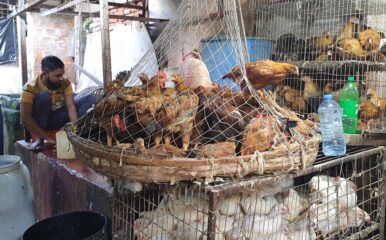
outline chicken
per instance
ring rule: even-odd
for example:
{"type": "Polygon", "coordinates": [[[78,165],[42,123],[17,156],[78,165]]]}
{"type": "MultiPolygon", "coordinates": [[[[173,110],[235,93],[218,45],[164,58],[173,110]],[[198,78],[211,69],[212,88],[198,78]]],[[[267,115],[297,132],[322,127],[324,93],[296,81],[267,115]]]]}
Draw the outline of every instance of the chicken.
{"type": "Polygon", "coordinates": [[[155,116],[158,111],[161,107],[163,102],[163,98],[158,95],[152,95],[154,96],[145,97],[138,100],[134,103],[134,108],[136,115],[137,121],[145,130],[149,135],[153,134],[155,130],[155,116]]]}
{"type": "Polygon", "coordinates": [[[320,202],[320,203],[324,202],[328,202],[328,196],[336,195],[336,187],[335,182],[334,182],[332,177],[325,175],[317,175],[313,177],[312,177],[309,183],[308,183],[311,193],[311,197],[312,201],[320,202]]]}
{"type": "Polygon", "coordinates": [[[160,70],[157,74],[150,79],[148,77],[145,73],[140,73],[138,76],[143,85],[146,86],[147,90],[147,96],[161,95],[161,86],[163,86],[167,79],[166,80],[166,76],[165,72],[161,71],[160,70]]]}
{"type": "Polygon", "coordinates": [[[333,85],[332,83],[328,83],[324,85],[323,90],[323,94],[329,94],[333,92],[333,85]]]}
{"type": "Polygon", "coordinates": [[[363,50],[362,47],[357,39],[352,38],[348,38],[340,41],[338,44],[341,48],[338,48],[338,49],[343,57],[343,59],[358,60],[365,60],[374,53],[363,50]]]}
{"type": "Polygon", "coordinates": [[[365,60],[369,57],[370,53],[364,50],[363,50],[358,40],[354,38],[347,38],[342,40],[337,43],[337,51],[341,56],[343,60],[365,60]]]}
{"type": "Polygon", "coordinates": [[[171,125],[176,118],[178,114],[178,100],[174,90],[172,89],[166,89],[163,93],[162,97],[163,101],[162,105],[158,110],[155,115],[156,129],[156,133],[154,137],[154,143],[156,147],[160,144],[162,137],[164,137],[165,143],[166,145],[170,145],[170,136],[166,136],[166,134],[170,134],[170,133],[166,131],[162,131],[167,128],[170,124],[171,125]]]}
{"type": "Polygon", "coordinates": [[[339,219],[339,213],[338,208],[335,204],[331,203],[327,204],[312,204],[310,207],[310,217],[311,223],[313,223],[315,228],[321,232],[323,236],[327,236],[326,235],[334,232],[338,229],[339,219]]]}
{"type": "Polygon", "coordinates": [[[173,157],[180,158],[184,158],[186,157],[186,153],[185,151],[174,146],[169,144],[159,144],[157,145],[152,147],[148,149],[151,150],[153,150],[158,153],[157,154],[158,156],[163,154],[162,153],[166,154],[165,155],[164,157],[166,158],[170,157],[175,158],[173,157]]]}
{"type": "Polygon", "coordinates": [[[338,202],[340,209],[347,209],[356,206],[357,202],[357,197],[356,192],[357,188],[355,184],[351,181],[344,178],[338,176],[334,178],[334,180],[337,185],[337,190],[338,202]]]}
{"type": "Polygon", "coordinates": [[[367,100],[359,103],[358,111],[358,115],[360,119],[364,120],[378,118],[380,117],[380,109],[374,103],[369,100],[367,100]]]}
{"type": "Polygon", "coordinates": [[[358,227],[364,224],[365,223],[371,224],[371,220],[370,216],[367,212],[360,208],[356,206],[355,205],[354,207],[347,209],[340,214],[340,225],[346,227],[358,227]]]}
{"type": "Polygon", "coordinates": [[[380,36],[379,32],[371,28],[369,28],[365,30],[360,32],[358,35],[358,39],[360,44],[364,50],[369,51],[377,51],[379,48],[381,40],[381,36],[380,36]]]}
{"type": "Polygon", "coordinates": [[[240,196],[236,195],[233,196],[222,200],[218,203],[218,211],[223,215],[232,216],[237,214],[241,211],[240,204],[240,196]]]}
{"type": "MultiPolygon", "coordinates": [[[[246,69],[246,75],[249,81],[253,86],[257,90],[264,88],[266,86],[273,84],[277,84],[283,81],[287,76],[287,75],[292,74],[299,75],[299,71],[298,67],[292,64],[286,63],[280,63],[269,60],[257,60],[259,61],[246,63],[245,67],[246,69]]],[[[242,77],[242,73],[240,68],[241,67],[237,66],[232,69],[232,71],[224,75],[222,78],[223,79],[229,78],[236,82],[238,78],[242,77]]]]}
{"type": "Polygon", "coordinates": [[[134,227],[134,235],[140,240],[145,240],[156,239],[157,236],[166,235],[168,235],[175,227],[177,223],[177,219],[175,219],[172,215],[166,214],[165,215],[157,217],[152,219],[148,225],[142,228],[138,227],[134,227]]]}
{"type": "Polygon", "coordinates": [[[236,151],[236,147],[235,143],[231,142],[219,142],[221,143],[211,144],[207,144],[201,147],[200,148],[197,154],[197,158],[217,158],[235,156],[236,154],[235,149],[236,151]]]}
{"type": "MultiPolygon", "coordinates": [[[[199,98],[196,94],[187,87],[184,81],[180,75],[174,75],[171,80],[175,83],[175,89],[177,96],[177,113],[174,120],[162,129],[167,132],[164,137],[165,144],[170,144],[171,140],[171,133],[178,133],[181,139],[182,143],[182,148],[185,152],[188,148],[190,143],[190,138],[192,134],[192,129],[198,105],[199,98]]],[[[170,118],[174,116],[170,116],[170,118]]]]}
{"type": "Polygon", "coordinates": [[[256,214],[263,215],[268,214],[272,209],[278,202],[277,201],[273,196],[261,197],[260,196],[256,194],[251,194],[253,195],[243,196],[241,199],[240,204],[244,212],[248,215],[252,215],[256,214]]]}
{"type": "Polygon", "coordinates": [[[318,84],[316,84],[312,78],[308,76],[304,76],[301,80],[305,82],[305,84],[303,92],[303,97],[307,99],[309,97],[315,97],[320,95],[320,89],[318,84]]]}
{"type": "Polygon", "coordinates": [[[307,108],[307,104],[305,99],[303,98],[305,97],[296,97],[294,101],[294,102],[291,103],[291,109],[297,112],[303,113],[306,112],[307,108]]]}
{"type": "Polygon", "coordinates": [[[341,32],[336,39],[337,42],[342,41],[340,40],[350,39],[354,37],[354,26],[356,23],[357,25],[359,21],[357,17],[353,16],[349,18],[349,19],[344,27],[341,32]]]}
{"type": "Polygon", "coordinates": [[[285,214],[283,214],[283,219],[289,222],[291,222],[300,215],[301,212],[307,207],[308,203],[309,202],[305,199],[307,198],[302,197],[298,194],[296,190],[295,190],[291,188],[288,190],[288,195],[284,198],[283,202],[281,205],[287,210],[285,214]]]}
{"type": "Polygon", "coordinates": [[[310,113],[307,115],[307,119],[312,121],[316,123],[320,123],[320,116],[316,113],[310,113]]]}
{"type": "Polygon", "coordinates": [[[381,115],[381,116],[385,116],[384,115],[386,111],[386,100],[380,97],[379,96],[376,91],[370,88],[370,89],[367,90],[367,97],[371,98],[369,99],[373,104],[379,108],[381,115]]]}
{"type": "Polygon", "coordinates": [[[212,83],[211,81],[209,72],[204,62],[203,62],[199,53],[197,50],[193,50],[193,51],[185,55],[181,64],[179,67],[181,71],[181,73],[186,85],[191,88],[194,89],[200,86],[204,87],[209,89],[212,88],[212,83]]]}
{"type": "Polygon", "coordinates": [[[242,156],[247,155],[253,154],[257,151],[261,152],[269,150],[273,146],[280,134],[276,128],[275,122],[276,122],[274,118],[270,116],[259,116],[256,118],[252,119],[250,123],[245,127],[240,153],[242,156]]]}
{"type": "Polygon", "coordinates": [[[282,215],[286,210],[281,208],[279,205],[275,205],[270,212],[266,215],[261,215],[257,214],[251,215],[246,215],[243,220],[239,225],[245,233],[246,237],[250,239],[258,239],[263,236],[272,234],[276,232],[281,228],[282,224],[282,215]]]}
{"type": "Polygon", "coordinates": [[[238,140],[241,136],[245,126],[245,122],[242,114],[239,108],[235,106],[234,98],[226,99],[211,92],[204,89],[195,89],[200,99],[200,108],[198,111],[195,122],[196,131],[201,132],[203,143],[234,142],[238,140]]]}
{"type": "Polygon", "coordinates": [[[309,46],[322,52],[326,52],[329,46],[332,45],[333,41],[333,36],[332,38],[331,32],[327,31],[323,33],[322,34],[320,37],[311,37],[313,38],[306,39],[307,44],[309,44],[309,46]]]}

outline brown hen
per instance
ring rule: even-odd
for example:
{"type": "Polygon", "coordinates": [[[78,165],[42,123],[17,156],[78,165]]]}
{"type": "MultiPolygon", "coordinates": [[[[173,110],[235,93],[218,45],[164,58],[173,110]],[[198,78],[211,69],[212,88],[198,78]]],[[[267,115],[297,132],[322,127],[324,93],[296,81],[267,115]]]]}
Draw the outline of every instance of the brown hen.
{"type": "Polygon", "coordinates": [[[358,109],[358,114],[360,119],[371,119],[378,118],[380,115],[380,111],[379,107],[369,100],[365,100],[367,101],[360,102],[358,109]]]}
{"type": "Polygon", "coordinates": [[[358,34],[358,39],[363,49],[367,51],[371,51],[378,50],[378,49],[380,45],[381,37],[378,31],[375,30],[371,28],[369,28],[363,31],[358,34]]]}
{"type": "Polygon", "coordinates": [[[318,50],[322,52],[326,52],[328,48],[333,42],[333,38],[330,32],[329,31],[325,31],[327,32],[322,33],[322,35],[318,37],[313,37],[306,40],[307,43],[313,48],[318,50]]]}
{"type": "Polygon", "coordinates": [[[254,118],[245,128],[240,154],[243,156],[252,154],[256,151],[262,152],[270,149],[273,145],[276,139],[279,135],[275,126],[275,119],[270,116],[259,116],[258,118],[254,118]]]}
{"type": "Polygon", "coordinates": [[[380,97],[379,96],[376,91],[372,89],[368,89],[367,94],[367,96],[371,99],[369,99],[373,104],[379,108],[381,116],[384,116],[386,112],[386,100],[380,97]]]}
{"type": "Polygon", "coordinates": [[[337,42],[346,39],[350,39],[354,37],[353,32],[354,34],[354,27],[358,22],[359,21],[357,17],[353,16],[351,17],[350,17],[346,24],[339,35],[336,40],[337,42]]]}
{"type": "MultiPolygon", "coordinates": [[[[181,138],[182,144],[182,149],[186,151],[188,149],[190,142],[190,138],[192,134],[192,129],[194,120],[198,105],[199,100],[197,95],[187,87],[181,75],[174,75],[171,80],[174,82],[175,86],[174,88],[177,94],[176,101],[177,114],[176,115],[172,122],[162,129],[166,132],[164,138],[165,144],[170,144],[171,140],[171,134],[174,133],[174,134],[178,133],[181,138]]],[[[170,112],[173,114],[176,112],[174,110],[170,112]]],[[[173,115],[168,118],[172,119],[173,115]]]]}
{"type": "MultiPolygon", "coordinates": [[[[262,89],[266,86],[273,84],[277,84],[283,81],[287,76],[287,75],[292,74],[299,75],[299,71],[298,67],[292,64],[275,62],[270,60],[258,60],[260,61],[246,63],[245,65],[247,78],[256,90],[262,89]]],[[[224,75],[222,78],[223,79],[229,78],[236,82],[236,80],[242,76],[241,70],[239,66],[237,66],[232,69],[232,71],[224,75]]]]}

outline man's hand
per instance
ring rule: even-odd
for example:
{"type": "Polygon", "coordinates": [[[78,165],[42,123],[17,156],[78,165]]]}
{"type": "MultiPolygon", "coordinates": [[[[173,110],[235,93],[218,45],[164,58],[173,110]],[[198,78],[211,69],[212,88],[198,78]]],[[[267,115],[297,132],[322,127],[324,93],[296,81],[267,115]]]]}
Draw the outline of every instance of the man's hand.
{"type": "Polygon", "coordinates": [[[48,144],[52,144],[55,145],[56,143],[57,142],[53,139],[49,137],[50,138],[46,139],[48,143],[48,144]]]}

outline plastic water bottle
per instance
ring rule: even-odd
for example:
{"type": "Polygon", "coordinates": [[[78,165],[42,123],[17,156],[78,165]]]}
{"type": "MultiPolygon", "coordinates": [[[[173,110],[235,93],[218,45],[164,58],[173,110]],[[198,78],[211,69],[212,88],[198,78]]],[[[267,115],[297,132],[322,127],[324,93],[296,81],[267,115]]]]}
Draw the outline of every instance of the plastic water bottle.
{"type": "Polygon", "coordinates": [[[319,107],[318,112],[320,119],[320,126],[322,134],[322,144],[323,152],[325,156],[340,156],[346,154],[346,146],[344,138],[342,122],[342,110],[337,102],[332,99],[332,95],[324,95],[323,100],[324,100],[319,107]]]}
{"type": "Polygon", "coordinates": [[[340,94],[339,101],[340,106],[343,110],[343,119],[342,117],[344,133],[353,134],[355,134],[357,129],[358,117],[358,111],[359,93],[357,88],[355,84],[355,79],[353,76],[349,76],[351,77],[348,77],[348,81],[344,86],[340,94]]]}

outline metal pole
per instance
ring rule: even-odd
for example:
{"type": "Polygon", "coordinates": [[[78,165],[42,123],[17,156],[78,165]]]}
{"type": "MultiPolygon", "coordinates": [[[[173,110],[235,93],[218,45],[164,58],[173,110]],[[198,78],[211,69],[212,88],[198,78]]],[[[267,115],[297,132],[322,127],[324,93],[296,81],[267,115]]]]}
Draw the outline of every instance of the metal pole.
{"type": "MultiPolygon", "coordinates": [[[[19,65],[21,73],[22,83],[23,87],[25,85],[24,84],[28,82],[27,62],[26,41],[26,30],[27,32],[26,25],[26,13],[22,13],[22,14],[17,16],[18,33],[19,51],[19,65]]],[[[24,0],[20,0],[19,3],[19,9],[25,8],[24,7],[24,0]]]]}
{"type": "Polygon", "coordinates": [[[102,58],[102,67],[103,71],[102,72],[104,87],[106,90],[106,86],[112,81],[111,62],[110,40],[109,31],[109,19],[108,4],[108,0],[101,0],[100,3],[100,10],[101,32],[101,36],[102,58]]]}

